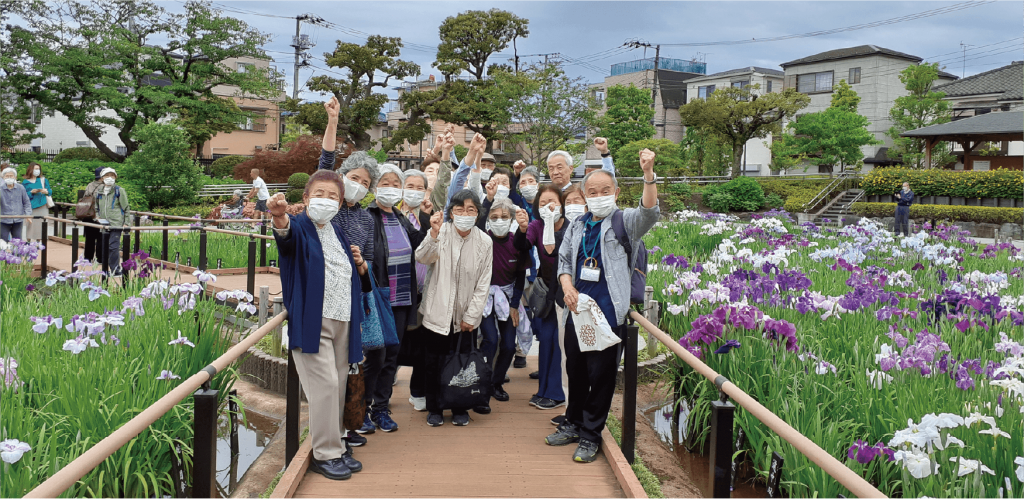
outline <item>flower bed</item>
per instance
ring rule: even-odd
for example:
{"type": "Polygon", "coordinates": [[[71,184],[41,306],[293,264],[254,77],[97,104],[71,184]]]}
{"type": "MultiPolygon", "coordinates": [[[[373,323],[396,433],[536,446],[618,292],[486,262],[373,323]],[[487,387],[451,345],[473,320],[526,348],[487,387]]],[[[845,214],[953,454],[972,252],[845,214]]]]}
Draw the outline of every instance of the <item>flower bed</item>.
{"type": "MultiPolygon", "coordinates": [[[[248,250],[249,238],[240,236],[216,233],[207,233],[207,258],[209,269],[217,268],[218,259],[222,260],[222,268],[246,268],[248,264],[248,250]]],[[[199,264],[199,232],[184,228],[170,231],[168,235],[168,261],[174,262],[176,252],[181,254],[179,263],[185,264],[187,258],[191,258],[193,267],[199,264]]],[[[139,248],[148,252],[152,247],[152,256],[159,257],[161,252],[163,235],[159,232],[151,231],[142,232],[139,248]]],[[[266,245],[268,265],[270,260],[278,260],[277,246],[273,241],[258,239],[256,243],[266,245]]],[[[259,247],[257,246],[257,266],[259,255],[259,247]]]]}
{"type": "MultiPolygon", "coordinates": [[[[649,280],[666,311],[660,325],[685,347],[828,452],[892,496],[1018,497],[1024,485],[1024,338],[1024,254],[1008,245],[979,247],[957,228],[944,226],[900,240],[869,220],[837,230],[795,225],[787,215],[779,214],[742,225],[683,216],[654,230],[645,240],[652,253],[649,280]],[[724,237],[710,255],[698,256],[681,234],[690,234],[695,226],[708,235],[721,231],[724,237]]],[[[844,488],[745,411],[739,409],[736,420],[746,435],[745,455],[762,476],[766,476],[773,450],[784,456],[783,487],[790,497],[851,495],[844,488]]],[[[711,402],[719,396],[711,383],[691,371],[679,381],[691,409],[687,422],[700,442],[707,439],[711,402]]]]}
{"type": "MultiPolygon", "coordinates": [[[[229,349],[231,339],[222,320],[214,319],[215,302],[199,299],[201,284],[172,285],[137,275],[155,270],[138,255],[132,260],[138,272],[123,289],[102,283],[101,272],[83,264],[76,273],[54,272],[41,282],[28,277],[29,267],[39,251],[37,246],[20,244],[0,251],[0,327],[4,333],[0,348],[0,428],[3,473],[0,482],[0,497],[20,497],[101,440],[229,349]]],[[[67,490],[68,496],[131,497],[164,497],[174,494],[171,470],[173,460],[183,461],[187,470],[191,466],[192,424],[192,401],[186,399],[67,490]]],[[[230,369],[215,376],[211,383],[224,401],[235,377],[230,369]]]]}
{"type": "Polygon", "coordinates": [[[944,196],[970,198],[999,198],[1020,199],[1024,198],[1024,171],[1001,169],[989,171],[963,171],[934,169],[922,170],[903,168],[880,168],[867,173],[862,180],[862,187],[867,195],[892,195],[901,189],[903,182],[909,182],[916,196],[944,196]]]}
{"type": "MultiPolygon", "coordinates": [[[[1020,223],[1024,218],[1024,208],[1004,208],[940,205],[925,205],[915,204],[910,206],[910,218],[933,220],[946,220],[960,222],[991,223],[1020,223]]],[[[859,216],[880,218],[894,216],[896,208],[896,203],[854,203],[851,207],[851,211],[859,216]]]]}

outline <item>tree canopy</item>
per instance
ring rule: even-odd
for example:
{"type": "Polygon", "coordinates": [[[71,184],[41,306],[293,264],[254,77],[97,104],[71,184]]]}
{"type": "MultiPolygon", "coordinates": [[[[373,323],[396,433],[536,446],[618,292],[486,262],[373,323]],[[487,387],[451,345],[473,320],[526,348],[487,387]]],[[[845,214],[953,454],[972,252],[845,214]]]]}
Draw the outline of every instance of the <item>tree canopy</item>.
{"type": "Polygon", "coordinates": [[[949,102],[944,100],[945,93],[931,90],[938,77],[938,63],[909,66],[900,72],[899,78],[910,95],[897,97],[894,106],[890,109],[889,118],[893,125],[886,134],[895,142],[886,153],[890,158],[899,160],[906,166],[914,168],[931,168],[954,162],[955,158],[949,151],[948,143],[941,142],[934,145],[931,164],[925,165],[925,139],[914,137],[900,137],[900,134],[906,131],[951,121],[952,115],[949,102]]]}
{"type": "Polygon", "coordinates": [[[616,85],[608,88],[606,95],[606,112],[597,119],[597,126],[600,130],[599,134],[607,139],[610,152],[615,156],[619,148],[628,143],[652,138],[656,131],[652,121],[654,114],[652,106],[653,99],[650,92],[630,84],[629,86],[616,85]]]}

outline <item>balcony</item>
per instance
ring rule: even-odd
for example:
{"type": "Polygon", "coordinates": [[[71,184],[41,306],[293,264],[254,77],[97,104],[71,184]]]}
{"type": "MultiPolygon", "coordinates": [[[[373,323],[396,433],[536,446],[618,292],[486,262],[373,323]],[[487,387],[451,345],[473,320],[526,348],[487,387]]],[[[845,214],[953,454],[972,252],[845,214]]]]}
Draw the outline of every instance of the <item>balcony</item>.
{"type": "Polygon", "coordinates": [[[267,125],[262,123],[244,123],[239,125],[239,130],[244,131],[261,132],[266,132],[267,128],[267,125]]]}

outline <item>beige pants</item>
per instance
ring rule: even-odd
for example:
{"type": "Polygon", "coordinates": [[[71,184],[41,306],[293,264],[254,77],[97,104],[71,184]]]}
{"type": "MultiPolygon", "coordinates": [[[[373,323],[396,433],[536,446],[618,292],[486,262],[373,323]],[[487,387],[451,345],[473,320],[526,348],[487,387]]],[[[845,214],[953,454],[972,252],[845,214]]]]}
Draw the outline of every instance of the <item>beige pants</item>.
{"type": "Polygon", "coordinates": [[[341,438],[344,431],[343,426],[344,404],[349,369],[348,356],[349,334],[349,323],[323,318],[320,334],[319,352],[312,354],[303,354],[300,349],[294,349],[294,359],[301,384],[309,402],[310,434],[314,458],[319,461],[340,458],[346,449],[341,438]]]}
{"type": "MultiPolygon", "coordinates": [[[[43,237],[42,232],[42,220],[37,219],[33,219],[32,224],[26,227],[25,240],[42,241],[43,237]]],[[[38,208],[34,208],[32,211],[32,216],[49,216],[49,210],[45,205],[38,208]]],[[[48,221],[49,226],[53,226],[54,222],[48,221]]]]}
{"type": "Polygon", "coordinates": [[[561,356],[561,376],[564,396],[565,394],[566,405],[568,405],[569,393],[568,379],[566,366],[565,333],[564,323],[562,320],[563,315],[567,312],[556,304],[556,318],[558,321],[558,339],[561,356]]]}

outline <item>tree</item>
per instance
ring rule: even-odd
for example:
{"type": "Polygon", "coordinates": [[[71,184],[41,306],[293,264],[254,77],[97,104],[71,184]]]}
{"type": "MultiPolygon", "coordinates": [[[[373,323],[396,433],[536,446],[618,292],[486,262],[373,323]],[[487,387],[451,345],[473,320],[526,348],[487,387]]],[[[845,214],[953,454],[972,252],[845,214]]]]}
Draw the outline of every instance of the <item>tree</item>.
{"type": "MultiPolygon", "coordinates": [[[[400,80],[406,77],[419,74],[421,68],[415,63],[398,59],[403,45],[400,38],[370,35],[364,45],[339,41],[333,53],[324,53],[327,66],[347,71],[347,76],[342,78],[323,75],[310,78],[308,89],[334,95],[341,105],[338,122],[338,134],[354,145],[356,150],[368,150],[375,144],[368,131],[377,123],[380,111],[389,98],[386,94],[373,92],[378,88],[386,89],[391,78],[400,80]]],[[[304,105],[299,115],[300,119],[304,116],[311,117],[313,110],[305,107],[318,107],[316,127],[312,122],[305,122],[317,133],[323,133],[323,128],[319,128],[319,117],[323,114],[323,122],[326,126],[326,114],[321,103],[304,105]]]]}
{"type": "MultiPolygon", "coordinates": [[[[182,14],[170,13],[150,0],[84,3],[78,0],[61,0],[35,9],[18,8],[17,12],[27,25],[10,27],[10,44],[5,48],[18,56],[2,59],[6,80],[5,86],[24,98],[61,113],[83,130],[92,143],[111,159],[122,161],[140,148],[132,133],[137,126],[182,114],[191,119],[225,112],[224,102],[212,93],[217,86],[237,86],[240,96],[268,98],[278,93],[276,86],[277,74],[268,68],[238,71],[224,62],[236,58],[268,58],[260,47],[269,40],[269,36],[236,19],[225,17],[205,3],[188,1],[182,14]],[[126,154],[118,154],[102,137],[106,126],[113,127],[126,149],[126,154]]],[[[248,113],[224,117],[225,121],[242,122],[248,113]]]]}
{"type": "Polygon", "coordinates": [[[194,202],[196,194],[202,185],[199,166],[187,154],[191,146],[188,135],[182,128],[174,124],[163,124],[151,123],[136,127],[133,132],[133,138],[140,146],[136,153],[126,160],[119,174],[119,180],[135,189],[139,189],[151,206],[169,206],[194,202]]]}
{"type": "Polygon", "coordinates": [[[687,126],[684,138],[680,144],[679,154],[682,161],[684,170],[687,175],[702,176],[722,176],[731,168],[733,151],[730,143],[721,136],[709,130],[695,126],[687,126]]]}
{"type": "Polygon", "coordinates": [[[9,158],[15,146],[29,144],[35,139],[45,137],[43,133],[36,132],[37,128],[34,119],[35,113],[41,113],[40,109],[33,110],[32,106],[21,97],[0,91],[0,112],[3,118],[0,123],[0,157],[9,158]]]}
{"type": "Polygon", "coordinates": [[[639,152],[646,148],[656,153],[654,169],[659,176],[679,176],[683,167],[680,155],[679,145],[668,139],[645,139],[624,144],[617,150],[615,159],[617,175],[627,177],[633,177],[642,176],[642,170],[640,166],[639,152]]]}
{"type": "Polygon", "coordinates": [[[773,153],[778,152],[780,156],[799,157],[806,157],[812,164],[828,166],[831,175],[837,165],[841,170],[850,165],[861,166],[863,162],[862,146],[881,143],[867,129],[869,122],[867,118],[857,113],[860,97],[844,80],[840,80],[833,93],[831,106],[824,111],[808,114],[800,117],[787,126],[792,129],[792,134],[781,134],[778,139],[780,146],[773,153]]]}
{"type": "Polygon", "coordinates": [[[744,144],[752,138],[764,138],[771,134],[781,133],[783,121],[794,116],[796,112],[809,104],[810,97],[791,88],[783,91],[764,94],[758,94],[759,85],[755,84],[742,88],[730,87],[717,90],[705,99],[696,99],[680,107],[680,119],[688,126],[696,126],[705,128],[726,138],[731,144],[733,152],[732,176],[739,176],[744,144]]]}
{"type": "Polygon", "coordinates": [[[606,100],[607,111],[597,121],[597,126],[600,130],[600,135],[607,138],[610,152],[615,156],[620,147],[631,142],[653,138],[656,131],[652,123],[654,112],[652,105],[653,100],[649,91],[638,88],[631,84],[628,86],[616,85],[608,88],[606,100]]]}
{"type": "Polygon", "coordinates": [[[197,155],[201,155],[204,144],[219,133],[230,133],[238,129],[237,117],[249,114],[241,110],[233,100],[214,96],[207,100],[204,105],[183,107],[173,122],[181,127],[186,134],[191,145],[195,148],[197,155]]]}
{"type": "Polygon", "coordinates": [[[925,165],[925,153],[926,141],[922,138],[899,137],[901,133],[927,126],[949,122],[952,118],[949,102],[944,100],[945,93],[932,91],[933,84],[938,77],[938,63],[909,66],[901,72],[899,78],[910,95],[896,98],[894,106],[890,109],[889,118],[893,125],[886,134],[893,140],[894,145],[887,150],[888,157],[899,160],[906,166],[916,168],[932,168],[953,162],[955,158],[949,152],[948,143],[942,142],[934,144],[931,164],[925,165]]]}
{"type": "MultiPolygon", "coordinates": [[[[539,166],[550,151],[558,149],[592,126],[595,118],[594,100],[587,85],[582,78],[574,78],[567,76],[558,63],[529,65],[520,75],[527,77],[528,85],[525,97],[511,101],[511,117],[516,133],[509,133],[507,139],[511,144],[522,144],[521,151],[526,163],[539,166]]],[[[496,78],[504,78],[510,73],[500,72],[496,78]]]]}
{"type": "Polygon", "coordinates": [[[433,119],[461,125],[487,138],[486,150],[493,153],[493,141],[503,139],[512,119],[509,109],[514,102],[524,96],[527,83],[525,78],[518,75],[509,67],[495,64],[487,65],[491,55],[505,49],[518,38],[526,38],[529,34],[527,20],[498,9],[486,11],[469,11],[446,18],[439,28],[440,42],[434,67],[438,68],[446,78],[444,84],[436,90],[407,92],[401,96],[402,107],[410,113],[410,121],[428,115],[433,119]],[[472,76],[467,80],[458,77],[466,71],[472,76]]]}

